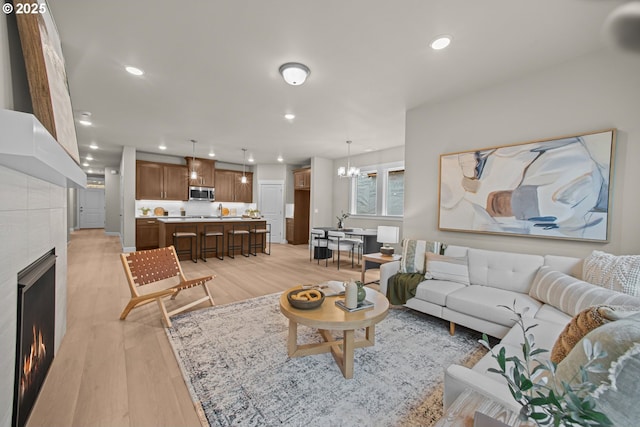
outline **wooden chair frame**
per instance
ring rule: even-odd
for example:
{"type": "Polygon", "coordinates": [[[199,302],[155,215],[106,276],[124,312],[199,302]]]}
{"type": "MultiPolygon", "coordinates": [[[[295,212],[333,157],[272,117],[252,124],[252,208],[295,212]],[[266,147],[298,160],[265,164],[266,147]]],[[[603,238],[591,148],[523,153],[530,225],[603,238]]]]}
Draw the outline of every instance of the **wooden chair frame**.
{"type": "Polygon", "coordinates": [[[216,276],[208,276],[187,280],[183,272],[174,247],[170,246],[157,249],[138,251],[120,255],[127,279],[131,294],[131,299],[121,314],[120,320],[124,320],[132,309],[156,301],[160,309],[166,327],[172,327],[170,317],[182,312],[203,302],[209,302],[212,307],[215,303],[205,283],[211,280],[216,276]],[[205,296],[168,312],[164,301],[166,296],[170,296],[173,300],[182,290],[202,286],[205,296]],[[144,294],[138,292],[138,287],[176,277],[180,278],[179,282],[165,289],[144,294]]]}

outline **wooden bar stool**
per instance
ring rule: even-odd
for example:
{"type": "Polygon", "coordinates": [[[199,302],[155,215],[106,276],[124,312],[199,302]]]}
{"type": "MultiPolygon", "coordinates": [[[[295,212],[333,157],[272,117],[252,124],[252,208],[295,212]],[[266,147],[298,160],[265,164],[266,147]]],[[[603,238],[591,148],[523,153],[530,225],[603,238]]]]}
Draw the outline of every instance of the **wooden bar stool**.
{"type": "Polygon", "coordinates": [[[249,242],[250,238],[249,231],[249,224],[237,224],[233,223],[232,228],[227,231],[227,253],[230,258],[235,258],[234,253],[235,249],[240,249],[240,253],[245,257],[249,257],[249,242]],[[245,253],[244,245],[245,235],[247,238],[247,252],[245,253]],[[236,239],[238,236],[240,239],[240,245],[236,244],[236,239]]]}
{"type": "Polygon", "coordinates": [[[197,229],[196,225],[184,225],[180,226],[177,226],[173,235],[173,245],[176,249],[176,253],[178,256],[184,254],[189,254],[191,259],[195,263],[197,263],[197,259],[196,252],[195,248],[197,248],[197,229]],[[179,249],[179,243],[180,239],[189,239],[189,249],[179,249]]]}
{"type": "Polygon", "coordinates": [[[220,225],[205,225],[200,237],[201,246],[200,251],[201,259],[206,263],[207,253],[215,253],[215,256],[222,261],[224,258],[224,227],[221,223],[220,225]],[[215,246],[211,247],[207,246],[207,239],[215,239],[215,246]],[[222,242],[219,242],[221,238],[222,242]]]}
{"type": "Polygon", "coordinates": [[[261,225],[254,225],[250,230],[250,246],[249,251],[253,250],[252,255],[257,256],[257,248],[263,249],[264,254],[270,255],[271,247],[271,226],[268,222],[264,227],[261,225]],[[268,239],[268,246],[269,250],[265,251],[267,241],[264,239],[268,239]],[[260,241],[258,244],[258,236],[260,236],[260,241]]]}

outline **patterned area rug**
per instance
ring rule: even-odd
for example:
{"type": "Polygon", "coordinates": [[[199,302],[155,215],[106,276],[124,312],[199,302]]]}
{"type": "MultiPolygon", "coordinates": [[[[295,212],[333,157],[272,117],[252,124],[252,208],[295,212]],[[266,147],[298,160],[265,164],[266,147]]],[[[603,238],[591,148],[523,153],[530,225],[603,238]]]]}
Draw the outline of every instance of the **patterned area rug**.
{"type": "MultiPolygon", "coordinates": [[[[478,344],[479,334],[460,328],[452,338],[448,332],[448,323],[407,309],[393,307],[386,318],[376,326],[376,346],[355,350],[354,379],[345,379],[330,353],[289,359],[286,347],[288,320],[279,312],[278,293],[233,304],[218,306],[187,313],[173,318],[173,326],[167,333],[196,406],[205,425],[218,426],[240,425],[245,426],[430,426],[441,416],[441,386],[445,367],[452,363],[463,363],[482,354],[482,347],[478,344]]],[[[298,326],[299,342],[321,342],[317,332],[305,326],[298,326]]]]}

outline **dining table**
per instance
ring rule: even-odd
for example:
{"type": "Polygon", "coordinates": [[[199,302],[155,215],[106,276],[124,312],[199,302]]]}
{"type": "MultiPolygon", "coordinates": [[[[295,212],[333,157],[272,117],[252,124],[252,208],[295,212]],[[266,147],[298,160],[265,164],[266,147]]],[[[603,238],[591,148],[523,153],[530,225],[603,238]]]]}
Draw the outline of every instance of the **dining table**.
{"type": "MultiPolygon", "coordinates": [[[[356,236],[362,238],[363,241],[362,254],[376,253],[380,251],[381,243],[377,242],[377,229],[353,229],[347,228],[339,229],[335,227],[313,227],[314,229],[326,231],[325,232],[324,238],[328,238],[328,231],[338,231],[350,236],[356,236]]],[[[371,263],[371,265],[367,265],[366,268],[375,267],[375,264],[371,263]]]]}

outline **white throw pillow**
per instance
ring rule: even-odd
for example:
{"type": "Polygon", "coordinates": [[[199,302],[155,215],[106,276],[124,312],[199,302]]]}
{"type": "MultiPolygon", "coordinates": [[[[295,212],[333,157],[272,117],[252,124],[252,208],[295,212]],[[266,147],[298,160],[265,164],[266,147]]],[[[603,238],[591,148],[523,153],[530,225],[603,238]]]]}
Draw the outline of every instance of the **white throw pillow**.
{"type": "Polygon", "coordinates": [[[618,291],[634,296],[640,296],[640,255],[629,255],[617,256],[600,251],[594,250],[591,255],[586,258],[583,264],[583,279],[590,283],[606,288],[618,291]]]}
{"type": "Polygon", "coordinates": [[[459,283],[470,286],[468,266],[468,261],[467,257],[453,257],[435,254],[433,253],[427,253],[426,256],[427,261],[425,279],[445,280],[459,283]]]}

